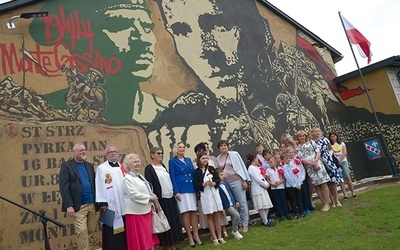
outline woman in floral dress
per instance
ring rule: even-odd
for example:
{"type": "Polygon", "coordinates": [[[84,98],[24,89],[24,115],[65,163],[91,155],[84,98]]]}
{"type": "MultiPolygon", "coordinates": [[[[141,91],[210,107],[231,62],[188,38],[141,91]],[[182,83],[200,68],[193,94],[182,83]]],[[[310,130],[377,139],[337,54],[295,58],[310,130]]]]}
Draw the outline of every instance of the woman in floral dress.
{"type": "Polygon", "coordinates": [[[337,188],[337,184],[345,182],[338,168],[334,162],[332,156],[333,158],[331,146],[329,140],[325,137],[322,136],[320,128],[316,127],[311,130],[311,135],[313,139],[317,145],[321,153],[321,158],[324,164],[329,170],[328,172],[331,179],[328,186],[330,191],[330,198],[332,202],[332,208],[337,206],[341,207],[343,205],[339,202],[337,188]]]}
{"type": "Polygon", "coordinates": [[[327,184],[330,180],[325,168],[320,158],[320,151],[317,145],[313,141],[309,140],[306,131],[301,130],[296,133],[297,141],[298,139],[297,153],[301,160],[312,183],[315,187],[318,195],[321,201],[323,206],[321,210],[325,212],[329,210],[329,189],[327,184]]]}

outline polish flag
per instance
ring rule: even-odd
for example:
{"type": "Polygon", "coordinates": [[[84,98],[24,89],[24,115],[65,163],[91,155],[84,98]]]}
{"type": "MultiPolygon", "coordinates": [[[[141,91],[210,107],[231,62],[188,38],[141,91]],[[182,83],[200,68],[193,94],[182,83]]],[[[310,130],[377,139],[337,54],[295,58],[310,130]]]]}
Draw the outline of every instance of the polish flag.
{"type": "Polygon", "coordinates": [[[370,48],[371,44],[364,36],[364,35],[357,30],[353,25],[342,16],[343,23],[348,37],[351,43],[357,45],[360,55],[364,58],[368,58],[368,65],[371,61],[372,53],[370,48]]]}

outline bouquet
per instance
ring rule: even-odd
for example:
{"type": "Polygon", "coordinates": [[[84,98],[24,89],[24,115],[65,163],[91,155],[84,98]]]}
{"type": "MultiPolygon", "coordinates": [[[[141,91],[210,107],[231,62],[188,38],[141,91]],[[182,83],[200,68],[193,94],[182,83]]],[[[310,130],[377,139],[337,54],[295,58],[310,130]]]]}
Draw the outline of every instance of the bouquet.
{"type": "Polygon", "coordinates": [[[207,178],[210,179],[208,180],[212,182],[213,175],[210,173],[207,175],[207,178]]]}
{"type": "Polygon", "coordinates": [[[300,161],[299,157],[296,157],[294,160],[295,164],[299,165],[300,163],[301,165],[301,159],[300,161]]]}

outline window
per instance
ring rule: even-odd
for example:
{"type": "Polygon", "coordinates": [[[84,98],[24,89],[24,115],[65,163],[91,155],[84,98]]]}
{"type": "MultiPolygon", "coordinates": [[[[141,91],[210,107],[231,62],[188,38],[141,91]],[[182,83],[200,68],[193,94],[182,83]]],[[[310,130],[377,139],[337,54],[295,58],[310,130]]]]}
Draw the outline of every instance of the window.
{"type": "Polygon", "coordinates": [[[394,92],[396,96],[397,100],[400,106],[400,68],[398,67],[387,67],[386,70],[394,92]]]}

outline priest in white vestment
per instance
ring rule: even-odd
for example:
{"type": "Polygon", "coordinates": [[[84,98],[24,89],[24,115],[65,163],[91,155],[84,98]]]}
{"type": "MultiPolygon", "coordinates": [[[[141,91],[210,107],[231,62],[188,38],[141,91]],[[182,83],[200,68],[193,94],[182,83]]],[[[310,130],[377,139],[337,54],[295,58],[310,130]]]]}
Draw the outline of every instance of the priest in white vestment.
{"type": "Polygon", "coordinates": [[[123,213],[124,196],[122,186],[123,179],[126,171],[122,164],[119,161],[119,155],[117,147],[113,146],[108,146],[105,151],[107,160],[97,167],[95,183],[96,191],[96,202],[100,209],[100,213],[104,213],[108,210],[112,210],[115,214],[112,226],[105,223],[103,223],[102,230],[102,250],[110,250],[115,249],[122,250],[126,250],[126,240],[123,213]]]}

